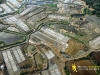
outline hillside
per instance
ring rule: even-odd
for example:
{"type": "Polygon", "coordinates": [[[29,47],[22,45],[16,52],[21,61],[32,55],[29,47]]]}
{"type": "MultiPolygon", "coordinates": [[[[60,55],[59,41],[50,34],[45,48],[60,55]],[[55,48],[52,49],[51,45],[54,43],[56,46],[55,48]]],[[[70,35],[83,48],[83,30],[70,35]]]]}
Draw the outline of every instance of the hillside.
{"type": "Polygon", "coordinates": [[[100,0],[82,0],[86,2],[86,5],[89,5],[89,8],[93,8],[94,10],[93,9],[92,13],[98,15],[96,16],[100,17],[100,0]]]}

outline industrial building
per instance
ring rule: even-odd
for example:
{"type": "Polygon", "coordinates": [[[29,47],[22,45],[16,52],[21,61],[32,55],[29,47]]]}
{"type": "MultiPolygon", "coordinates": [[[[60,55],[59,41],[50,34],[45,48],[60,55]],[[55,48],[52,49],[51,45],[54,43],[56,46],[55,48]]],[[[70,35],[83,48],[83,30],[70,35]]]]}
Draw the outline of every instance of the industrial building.
{"type": "Polygon", "coordinates": [[[27,25],[22,21],[21,20],[16,18],[17,17],[12,16],[14,17],[9,17],[5,19],[3,19],[6,23],[10,24],[14,24],[15,25],[21,29],[25,31],[29,31],[29,29],[27,25]]]}
{"type": "Polygon", "coordinates": [[[20,10],[18,9],[28,1],[26,0],[21,1],[23,0],[5,0],[7,1],[2,4],[0,4],[0,15],[2,15],[15,12],[15,11],[20,10]]]}
{"type": "Polygon", "coordinates": [[[13,75],[19,72],[20,70],[19,64],[24,61],[26,60],[19,46],[16,47],[12,48],[11,48],[4,51],[2,51],[2,55],[6,66],[7,68],[7,72],[8,70],[9,75],[13,75]]]}
{"type": "Polygon", "coordinates": [[[45,54],[48,60],[49,59],[50,59],[54,57],[55,56],[51,50],[49,50],[45,52],[45,54]]]}
{"type": "Polygon", "coordinates": [[[67,44],[68,40],[70,40],[70,38],[59,33],[55,31],[54,31],[51,29],[47,27],[43,27],[39,30],[41,31],[38,31],[32,34],[32,38],[34,36],[41,40],[42,41],[50,44],[57,48],[63,52],[65,52],[65,50],[68,46],[68,42],[67,44]]]}
{"type": "Polygon", "coordinates": [[[89,41],[89,45],[90,45],[92,49],[99,49],[100,47],[100,36],[97,37],[93,39],[94,40],[89,41]]]}

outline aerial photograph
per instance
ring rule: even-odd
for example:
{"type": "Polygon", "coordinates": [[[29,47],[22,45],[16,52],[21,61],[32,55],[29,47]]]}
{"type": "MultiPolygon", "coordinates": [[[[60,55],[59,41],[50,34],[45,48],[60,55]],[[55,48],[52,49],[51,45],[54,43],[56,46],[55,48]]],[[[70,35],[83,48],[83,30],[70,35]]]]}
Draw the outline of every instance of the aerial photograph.
{"type": "Polygon", "coordinates": [[[100,0],[0,0],[0,75],[100,75],[100,0]]]}

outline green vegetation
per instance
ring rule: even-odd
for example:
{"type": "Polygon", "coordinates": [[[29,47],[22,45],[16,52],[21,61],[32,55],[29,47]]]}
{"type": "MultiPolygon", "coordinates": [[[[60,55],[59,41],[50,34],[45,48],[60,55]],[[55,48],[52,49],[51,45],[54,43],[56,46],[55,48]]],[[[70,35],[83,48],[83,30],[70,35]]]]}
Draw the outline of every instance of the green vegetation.
{"type": "Polygon", "coordinates": [[[94,11],[93,9],[92,14],[96,14],[99,18],[100,16],[100,0],[82,0],[85,1],[87,5],[90,5],[88,6],[94,9],[94,11]]]}
{"type": "Polygon", "coordinates": [[[68,21],[64,20],[59,21],[51,20],[53,21],[49,21],[44,24],[49,26],[53,24],[57,24],[68,25],[70,23],[68,21]]]}
{"type": "Polygon", "coordinates": [[[32,54],[34,54],[34,53],[36,49],[36,47],[32,45],[28,45],[27,50],[29,52],[32,54]]]}
{"type": "Polygon", "coordinates": [[[57,9],[57,4],[46,4],[45,6],[47,11],[48,10],[52,11],[52,13],[56,11],[57,9]]]}
{"type": "Polygon", "coordinates": [[[37,66],[37,68],[41,69],[45,69],[44,68],[43,66],[48,67],[46,66],[47,64],[47,59],[42,56],[42,55],[37,53],[36,55],[35,53],[35,59],[37,66]]]}
{"type": "Polygon", "coordinates": [[[10,33],[13,34],[21,36],[21,35],[24,36],[28,36],[24,33],[21,33],[8,30],[3,30],[2,32],[10,33]]]}
{"type": "Polygon", "coordinates": [[[92,15],[92,11],[88,8],[84,8],[86,9],[83,9],[83,14],[87,14],[92,15]]]}
{"type": "Polygon", "coordinates": [[[2,41],[0,41],[0,47],[5,45],[6,44],[2,41]]]}
{"type": "Polygon", "coordinates": [[[31,73],[29,71],[25,71],[24,73],[23,71],[19,74],[21,75],[25,75],[31,73]]]}
{"type": "Polygon", "coordinates": [[[0,20],[0,24],[4,24],[3,21],[0,20]]]}
{"type": "Polygon", "coordinates": [[[87,44],[88,43],[87,39],[84,38],[85,36],[84,37],[79,35],[73,34],[72,36],[70,33],[66,33],[63,35],[70,37],[75,40],[83,44],[87,44]]]}
{"type": "MultiPolygon", "coordinates": [[[[62,34],[66,36],[67,36],[83,44],[87,44],[88,43],[88,39],[84,39],[86,38],[86,34],[83,32],[78,32],[78,34],[70,34],[69,32],[67,33],[62,34]]],[[[49,26],[55,24],[68,25],[69,25],[69,22],[64,20],[60,21],[58,21],[52,20],[54,21],[49,21],[44,24],[45,25],[49,26]]]]}
{"type": "Polygon", "coordinates": [[[67,67],[64,67],[64,72],[65,70],[66,75],[70,75],[70,72],[67,67]]]}
{"type": "Polygon", "coordinates": [[[79,17],[84,16],[84,14],[71,14],[71,17],[79,17]]]}
{"type": "Polygon", "coordinates": [[[100,68],[97,68],[96,73],[99,75],[100,73],[100,68]]]}
{"type": "Polygon", "coordinates": [[[57,4],[48,4],[46,5],[50,8],[57,8],[57,4]]]}
{"type": "Polygon", "coordinates": [[[41,58],[43,63],[44,63],[44,59],[42,55],[40,55],[40,60],[41,58]]]}
{"type": "Polygon", "coordinates": [[[0,4],[1,4],[7,0],[0,0],[0,4]]]}
{"type": "Polygon", "coordinates": [[[33,51],[37,48],[33,47],[35,48],[32,48],[32,52],[33,51]]]}
{"type": "Polygon", "coordinates": [[[3,17],[9,15],[14,15],[18,13],[19,11],[18,9],[17,11],[10,13],[5,14],[1,15],[0,16],[1,17],[3,17]]]}
{"type": "Polygon", "coordinates": [[[22,4],[20,9],[19,7],[18,13],[21,13],[23,10],[24,12],[25,4],[23,4],[22,4]]]}
{"type": "Polygon", "coordinates": [[[69,22],[65,20],[62,20],[57,22],[59,24],[68,25],[69,23],[69,22]]]}
{"type": "MultiPolygon", "coordinates": [[[[97,69],[96,72],[98,75],[100,74],[100,66],[99,68],[95,68],[97,69]]],[[[96,61],[94,60],[91,61],[93,62],[95,66],[98,66],[96,61]]]]}

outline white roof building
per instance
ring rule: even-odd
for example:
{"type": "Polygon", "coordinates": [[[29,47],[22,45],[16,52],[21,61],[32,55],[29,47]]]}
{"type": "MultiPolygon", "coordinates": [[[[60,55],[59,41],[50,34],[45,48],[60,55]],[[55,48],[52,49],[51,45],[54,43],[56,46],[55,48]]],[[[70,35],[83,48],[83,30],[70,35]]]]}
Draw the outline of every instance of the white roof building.
{"type": "Polygon", "coordinates": [[[72,3],[74,1],[72,0],[61,0],[62,2],[67,3],[72,3]]]}
{"type": "Polygon", "coordinates": [[[2,53],[6,66],[8,71],[10,75],[13,75],[16,70],[17,72],[18,68],[19,67],[17,67],[15,62],[12,56],[10,51],[3,51],[2,53]]]}
{"type": "Polygon", "coordinates": [[[69,15],[67,18],[67,16],[63,16],[50,14],[49,16],[48,14],[48,18],[51,20],[55,20],[53,19],[60,20],[69,20],[70,19],[69,15]]]}
{"type": "Polygon", "coordinates": [[[33,35],[37,38],[44,42],[51,44],[60,50],[60,51],[64,52],[67,47],[68,47],[68,43],[67,43],[70,39],[70,38],[59,33],[47,27],[43,27],[40,29],[41,30],[32,34],[33,35]]]}
{"type": "Polygon", "coordinates": [[[6,0],[6,2],[2,4],[0,4],[0,11],[1,11],[3,12],[0,12],[0,16],[1,15],[14,12],[19,9],[22,5],[26,3],[28,0],[6,0]],[[3,8],[3,11],[2,10],[3,8]]]}
{"type": "Polygon", "coordinates": [[[7,29],[11,31],[19,32],[19,30],[17,28],[13,27],[8,27],[7,29]]]}
{"type": "Polygon", "coordinates": [[[56,68],[52,70],[51,69],[50,74],[53,75],[61,75],[60,70],[59,72],[58,68],[56,68]]]}
{"type": "Polygon", "coordinates": [[[12,49],[12,50],[16,59],[18,63],[20,63],[26,60],[25,59],[25,58],[20,48],[19,47],[15,47],[13,48],[12,49]]]}
{"type": "Polygon", "coordinates": [[[47,50],[49,51],[45,52],[45,54],[48,60],[49,59],[50,59],[54,57],[55,56],[51,50],[47,50]]]}
{"type": "Polygon", "coordinates": [[[6,0],[9,2],[14,6],[18,8],[21,6],[21,3],[18,2],[18,0],[6,0]]]}
{"type": "Polygon", "coordinates": [[[27,25],[21,20],[16,18],[17,17],[12,16],[14,17],[9,17],[5,19],[2,19],[9,24],[14,24],[18,26],[20,28],[25,31],[29,31],[29,29],[27,25]]]}
{"type": "Polygon", "coordinates": [[[7,68],[9,75],[13,75],[15,72],[19,71],[19,67],[18,64],[26,60],[19,46],[13,48],[11,48],[4,51],[2,51],[2,54],[7,68]]]}
{"type": "Polygon", "coordinates": [[[99,36],[94,39],[90,41],[89,40],[89,45],[90,45],[92,49],[99,49],[100,47],[100,36],[99,36]]]}
{"type": "Polygon", "coordinates": [[[4,9],[4,13],[10,13],[12,10],[5,4],[1,4],[0,6],[4,9]]]}

